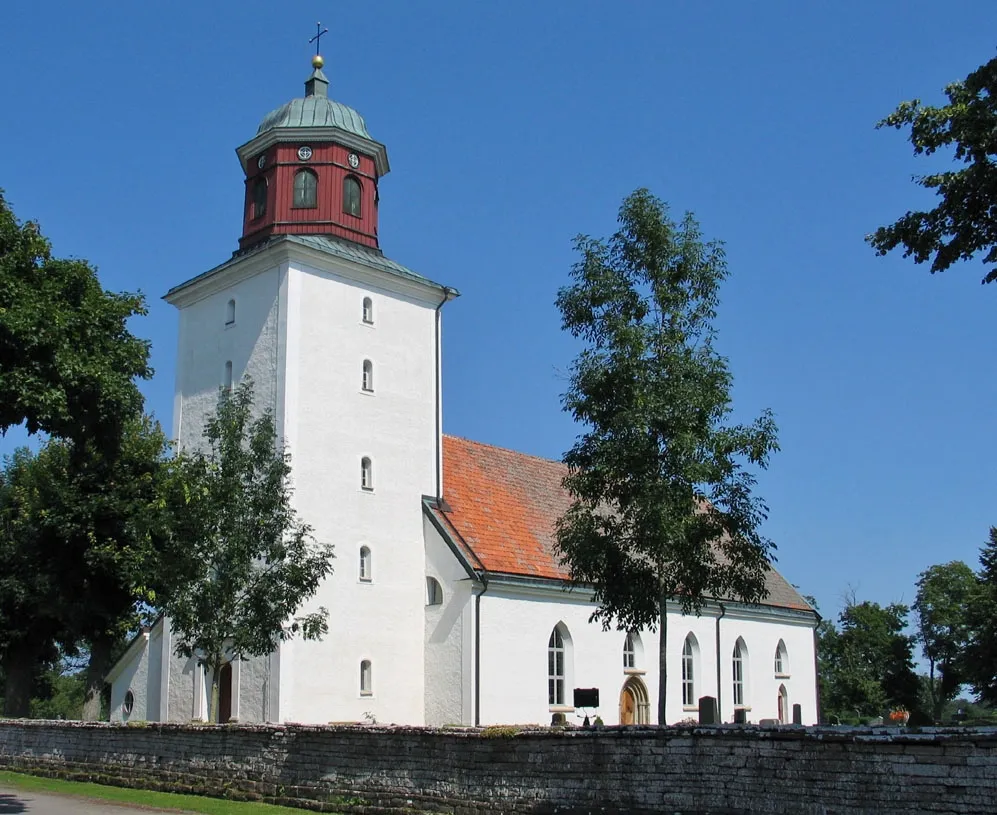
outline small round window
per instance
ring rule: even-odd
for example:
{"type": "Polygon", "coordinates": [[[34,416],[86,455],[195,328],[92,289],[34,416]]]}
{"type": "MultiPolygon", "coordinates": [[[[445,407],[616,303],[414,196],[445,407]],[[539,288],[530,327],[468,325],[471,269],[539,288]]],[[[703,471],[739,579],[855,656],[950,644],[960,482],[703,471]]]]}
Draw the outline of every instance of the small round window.
{"type": "Polygon", "coordinates": [[[127,716],[132,713],[134,706],[134,696],[132,690],[129,689],[125,695],[122,707],[124,714],[127,716]]]}

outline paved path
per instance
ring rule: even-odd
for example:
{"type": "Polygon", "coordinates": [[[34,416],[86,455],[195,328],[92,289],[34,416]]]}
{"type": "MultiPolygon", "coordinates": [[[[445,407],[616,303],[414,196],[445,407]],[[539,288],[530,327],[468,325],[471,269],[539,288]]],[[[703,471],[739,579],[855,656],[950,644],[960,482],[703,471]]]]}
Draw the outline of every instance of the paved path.
{"type": "Polygon", "coordinates": [[[0,815],[16,815],[20,813],[30,813],[30,815],[102,815],[106,812],[110,815],[148,815],[155,812],[181,812],[181,810],[167,810],[139,808],[86,798],[24,791],[0,787],[0,815]]]}

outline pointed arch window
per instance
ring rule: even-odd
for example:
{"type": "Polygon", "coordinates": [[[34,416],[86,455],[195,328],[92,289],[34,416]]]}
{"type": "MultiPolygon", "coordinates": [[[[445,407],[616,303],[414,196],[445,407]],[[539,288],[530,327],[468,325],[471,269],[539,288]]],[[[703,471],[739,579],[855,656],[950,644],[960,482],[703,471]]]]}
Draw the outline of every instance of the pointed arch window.
{"type": "Polygon", "coordinates": [[[371,360],[364,360],[362,366],[362,389],[363,391],[372,393],[374,389],[373,376],[373,366],[371,360]]]}
{"type": "Polygon", "coordinates": [[[784,642],[781,638],[777,645],[774,658],[774,673],[778,676],[783,676],[789,674],[788,665],[788,656],[786,647],[784,642]]]}
{"type": "Polygon", "coordinates": [[[633,636],[632,634],[628,632],[625,639],[623,651],[623,667],[626,669],[631,669],[635,668],[635,652],[633,636]]]}
{"type": "Polygon", "coordinates": [[[362,188],[359,180],[355,176],[349,175],[344,178],[343,185],[343,212],[356,217],[361,217],[361,198],[362,188]]]}
{"type": "Polygon", "coordinates": [[[696,672],[696,660],[698,645],[694,636],[690,633],[685,640],[682,653],[682,702],[684,707],[690,707],[696,705],[696,692],[695,688],[696,672]]]}
{"type": "Polygon", "coordinates": [[[293,185],[293,208],[315,208],[317,204],[317,175],[311,169],[300,169],[295,173],[293,185]]]}
{"type": "Polygon", "coordinates": [[[359,572],[358,577],[361,582],[372,582],[372,560],[371,551],[368,546],[361,546],[359,556],[359,572]]]}
{"type": "Polygon", "coordinates": [[[370,660],[363,660],[360,664],[360,696],[373,696],[372,685],[372,666],[370,660]]]}
{"type": "Polygon", "coordinates": [[[372,463],[370,457],[363,457],[361,461],[361,489],[368,491],[373,491],[372,463]]]}
{"type": "Polygon", "coordinates": [[[744,706],[745,692],[745,673],[746,651],[743,640],[740,637],[735,644],[732,657],[732,697],[734,706],[744,706]]]}
{"type": "Polygon", "coordinates": [[[548,691],[549,705],[563,705],[565,697],[565,650],[563,636],[559,628],[555,627],[550,636],[548,646],[548,691]]]}
{"type": "Polygon", "coordinates": [[[252,217],[254,220],[263,217],[266,212],[268,192],[268,184],[266,178],[261,178],[256,179],[253,185],[252,199],[253,211],[252,217]]]}

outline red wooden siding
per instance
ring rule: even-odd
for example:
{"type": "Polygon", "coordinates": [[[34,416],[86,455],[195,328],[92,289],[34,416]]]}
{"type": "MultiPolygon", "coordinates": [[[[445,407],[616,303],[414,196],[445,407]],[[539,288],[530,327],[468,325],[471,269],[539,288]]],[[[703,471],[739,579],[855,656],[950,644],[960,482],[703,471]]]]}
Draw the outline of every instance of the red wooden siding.
{"type": "Polygon", "coordinates": [[[357,153],[360,161],[357,169],[349,167],[348,157],[352,150],[336,143],[307,142],[314,152],[308,161],[298,160],[297,149],[305,143],[280,143],[266,152],[267,160],[262,170],[256,167],[256,156],[251,162],[246,184],[243,236],[239,245],[244,248],[275,234],[295,234],[328,235],[342,238],[373,247],[378,247],[376,198],[377,192],[376,165],[371,157],[357,153]],[[293,208],[293,189],[295,173],[302,168],[308,168],[317,175],[317,206],[313,208],[293,208]],[[357,217],[343,212],[343,179],[350,174],[361,183],[361,216],[357,217]],[[263,176],[268,180],[268,196],[266,214],[260,219],[252,219],[252,190],[257,178],[263,176]]]}

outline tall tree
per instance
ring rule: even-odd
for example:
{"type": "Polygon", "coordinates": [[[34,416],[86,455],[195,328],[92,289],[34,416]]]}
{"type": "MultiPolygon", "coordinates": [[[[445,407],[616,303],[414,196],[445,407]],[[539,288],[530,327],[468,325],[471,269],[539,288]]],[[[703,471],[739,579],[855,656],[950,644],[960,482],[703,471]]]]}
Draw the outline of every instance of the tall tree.
{"type": "Polygon", "coordinates": [[[941,201],[930,211],[909,211],[891,225],[879,228],[867,239],[880,256],[902,245],[905,257],[913,257],[918,264],[930,261],[931,273],[944,271],[958,260],[969,259],[982,252],[984,264],[992,265],[981,282],[993,282],[997,277],[997,220],[994,213],[997,199],[997,57],[967,75],[965,80],[951,84],[945,90],[949,103],[939,107],[923,106],[918,99],[904,102],[877,127],[910,128],[909,140],[916,155],[930,155],[943,148],[952,148],[955,161],[963,165],[960,169],[929,174],[915,179],[921,186],[935,191],[941,201]]]}
{"type": "Polygon", "coordinates": [[[557,300],[564,328],[585,345],[573,364],[563,406],[586,429],[563,459],[569,468],[564,484],[574,500],[557,525],[558,547],[575,580],[593,585],[598,606],[593,618],[626,629],[659,629],[658,721],[665,724],[667,603],[676,601],[684,612],[698,612],[707,598],[762,599],[773,545],[757,531],[767,509],[752,492],[755,480],[744,464],[764,467],[777,446],[775,422],[767,411],[751,425],[728,424],[732,378],[726,362],[713,348],[718,289],[727,272],[722,244],[705,240],[692,214],[675,223],[664,203],[642,188],[625,199],[619,213],[620,229],[607,241],[581,236],[575,240],[580,258],[572,268],[573,283],[560,291],[557,300]]]}
{"type": "Polygon", "coordinates": [[[935,722],[940,721],[944,705],[956,696],[964,680],[965,650],[969,634],[967,608],[976,586],[976,578],[971,568],[959,560],[945,564],[931,566],[919,576],[914,608],[917,618],[918,640],[929,665],[928,691],[930,696],[932,717],[935,722]]]}
{"type": "Polygon", "coordinates": [[[825,718],[850,721],[883,715],[888,707],[902,705],[914,713],[919,709],[919,683],[913,667],[913,638],[905,634],[909,609],[900,603],[884,607],[872,602],[859,602],[852,596],[838,617],[838,627],[822,626],[818,631],[819,666],[821,686],[821,702],[825,718]]]}
{"type": "Polygon", "coordinates": [[[966,678],[982,701],[992,706],[997,706],[997,527],[991,527],[987,544],[982,548],[980,558],[981,569],[977,574],[977,584],[968,608],[969,642],[966,653],[966,678]]]}
{"type": "Polygon", "coordinates": [[[85,260],[53,258],[50,245],[34,222],[19,223],[0,191],[0,433],[22,423],[31,434],[41,431],[52,436],[98,445],[107,450],[114,450],[125,423],[141,414],[143,401],[134,379],[151,377],[148,342],[135,337],[128,328],[129,317],[147,312],[141,294],[114,294],[103,289],[93,268],[85,260]]]}
{"type": "Polygon", "coordinates": [[[177,458],[175,488],[183,495],[186,505],[179,519],[176,541],[189,549],[191,557],[176,559],[183,573],[175,576],[177,588],[162,604],[163,611],[169,616],[180,656],[197,658],[205,667],[210,683],[209,720],[217,720],[218,678],[226,661],[270,654],[280,642],[299,634],[306,639],[319,639],[327,630],[327,612],[324,607],[299,615],[299,607],[315,594],[321,581],[332,571],[332,545],[315,543],[310,526],[298,520],[291,501],[289,454],[278,444],[273,416],[269,410],[253,420],[253,389],[248,380],[233,391],[222,391],[217,410],[205,426],[206,452],[183,453],[177,458]]]}
{"type": "Polygon", "coordinates": [[[114,455],[107,455],[100,445],[88,445],[81,454],[74,442],[51,438],[36,455],[22,449],[10,460],[0,480],[0,574],[0,659],[6,670],[8,690],[5,695],[8,715],[27,715],[31,692],[30,681],[40,654],[56,645],[71,655],[84,643],[88,654],[84,718],[97,719],[100,713],[100,697],[114,646],[137,623],[139,605],[156,602],[156,594],[168,591],[160,565],[165,554],[184,557],[184,547],[168,547],[170,527],[164,512],[162,485],[166,477],[168,444],[158,424],[146,417],[127,422],[114,455]]]}

